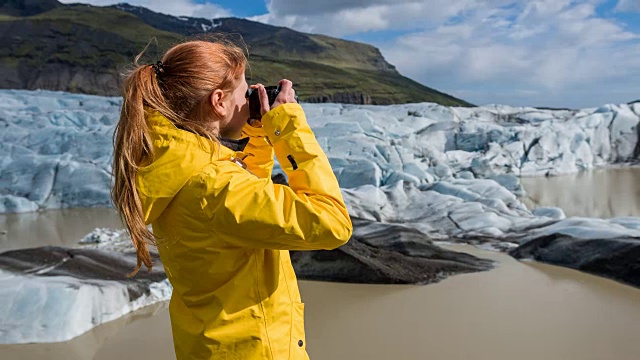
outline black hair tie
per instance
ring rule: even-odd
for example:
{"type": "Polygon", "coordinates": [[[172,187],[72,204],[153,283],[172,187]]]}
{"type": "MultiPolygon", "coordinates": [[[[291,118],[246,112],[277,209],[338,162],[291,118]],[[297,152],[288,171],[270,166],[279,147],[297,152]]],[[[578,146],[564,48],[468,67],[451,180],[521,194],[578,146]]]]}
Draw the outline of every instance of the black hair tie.
{"type": "Polygon", "coordinates": [[[154,71],[156,74],[156,76],[158,76],[162,73],[164,72],[164,66],[162,62],[163,61],[157,61],[156,63],[151,65],[154,70],[154,71]]]}

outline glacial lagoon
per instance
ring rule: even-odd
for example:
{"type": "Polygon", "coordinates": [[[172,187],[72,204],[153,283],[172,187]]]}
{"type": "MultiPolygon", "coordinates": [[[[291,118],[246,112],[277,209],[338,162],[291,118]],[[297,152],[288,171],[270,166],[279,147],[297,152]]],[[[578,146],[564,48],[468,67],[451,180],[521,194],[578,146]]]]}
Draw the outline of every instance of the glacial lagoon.
{"type": "Polygon", "coordinates": [[[616,167],[618,168],[598,169],[569,175],[543,178],[531,177],[521,177],[521,182],[528,194],[521,200],[529,209],[538,206],[553,206],[562,208],[567,217],[572,216],[607,218],[630,216],[640,216],[640,167],[616,167]]]}
{"type": "MultiPolygon", "coordinates": [[[[502,254],[485,252],[466,246],[451,246],[455,250],[466,251],[499,261],[501,265],[494,271],[473,274],[457,275],[437,284],[424,286],[358,285],[301,281],[300,288],[305,307],[308,350],[311,359],[373,359],[484,359],[488,360],[579,359],[637,359],[640,349],[637,337],[640,324],[640,290],[608,280],[553,266],[531,263],[520,263],[502,254]]],[[[64,343],[0,346],[4,360],[55,359],[75,360],[90,359],[101,360],[147,358],[165,360],[174,359],[167,306],[160,304],[142,310],[96,328],[75,339],[64,343]]]]}
{"type": "MultiPolygon", "coordinates": [[[[530,262],[519,262],[502,253],[485,251],[464,245],[446,245],[451,249],[498,261],[499,266],[493,271],[454,276],[430,286],[362,285],[301,281],[300,288],[305,303],[308,352],[312,359],[541,359],[637,359],[640,351],[637,335],[640,328],[640,290],[609,280],[558,267],[530,262]]],[[[96,328],[70,341],[61,343],[0,346],[2,359],[105,359],[150,357],[161,360],[174,358],[166,302],[143,309],[96,328]]],[[[640,185],[636,180],[640,172],[638,168],[604,170],[553,178],[523,178],[522,182],[528,193],[528,205],[561,206],[568,216],[606,217],[639,216],[640,185]]],[[[56,210],[38,213],[0,215],[1,251],[30,246],[52,245],[71,246],[95,227],[117,227],[120,221],[110,208],[56,210]]]]}

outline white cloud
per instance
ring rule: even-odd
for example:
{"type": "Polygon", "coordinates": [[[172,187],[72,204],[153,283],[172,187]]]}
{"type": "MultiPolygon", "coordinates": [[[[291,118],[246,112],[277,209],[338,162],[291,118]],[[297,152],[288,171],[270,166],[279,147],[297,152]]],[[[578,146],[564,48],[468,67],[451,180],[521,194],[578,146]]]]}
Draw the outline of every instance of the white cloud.
{"type": "Polygon", "coordinates": [[[304,16],[287,14],[271,13],[250,18],[252,20],[279,26],[285,26],[299,31],[311,33],[320,33],[339,37],[348,34],[353,34],[370,31],[384,30],[389,28],[389,21],[386,15],[388,7],[384,6],[375,6],[359,9],[344,9],[334,13],[304,16]]]}
{"type": "Polygon", "coordinates": [[[640,1],[636,0],[619,0],[616,6],[615,10],[625,12],[631,12],[636,11],[640,12],[640,1]]]}
{"type": "MultiPolygon", "coordinates": [[[[475,0],[433,0],[429,1],[413,0],[356,0],[340,1],[336,0],[322,1],[272,0],[267,5],[269,13],[251,19],[275,25],[292,27],[297,30],[332,35],[337,37],[371,31],[421,28],[428,24],[440,24],[475,6],[475,0]]],[[[501,3],[509,0],[496,0],[501,3]]]]}
{"type": "Polygon", "coordinates": [[[404,5],[407,3],[419,3],[423,1],[409,0],[333,0],[315,1],[293,0],[267,0],[267,7],[270,13],[279,16],[285,15],[312,16],[327,14],[339,13],[348,10],[358,10],[373,7],[386,7],[394,5],[404,5]]]}
{"type": "MultiPolygon", "coordinates": [[[[136,6],[141,6],[149,9],[153,11],[176,16],[188,16],[206,18],[214,18],[231,16],[231,12],[215,4],[208,3],[204,4],[200,4],[190,0],[177,0],[165,1],[143,0],[125,0],[128,4],[136,6]]],[[[81,0],[80,2],[97,6],[105,6],[112,5],[124,2],[123,0],[81,0]]],[[[63,3],[75,3],[79,2],[78,0],[58,0],[63,3]]]]}
{"type": "MultiPolygon", "coordinates": [[[[612,18],[600,17],[596,10],[605,0],[428,0],[329,0],[323,1],[291,0],[271,0],[267,2],[269,13],[253,19],[263,22],[292,28],[303,32],[320,33],[341,37],[377,31],[399,30],[407,33],[388,42],[375,43],[389,62],[395,65],[401,73],[431,87],[444,91],[461,91],[466,94],[477,94],[470,101],[483,102],[491,93],[497,97],[491,102],[514,101],[525,96],[537,96],[537,103],[561,101],[565,93],[584,93],[584,88],[592,88],[595,94],[607,84],[617,83],[622,89],[619,93],[629,94],[640,90],[630,78],[640,82],[640,62],[635,61],[640,55],[638,48],[639,34],[631,32],[612,18]],[[486,89],[479,93],[476,88],[486,89]]],[[[640,7],[639,0],[619,0],[617,10],[631,11],[640,7]]],[[[577,105],[580,99],[573,99],[572,104],[577,105]]]]}
{"type": "MultiPolygon", "coordinates": [[[[640,55],[639,34],[630,32],[612,20],[598,17],[595,10],[596,3],[579,3],[553,0],[547,1],[522,2],[519,6],[510,6],[498,10],[480,6],[466,15],[461,25],[441,25],[433,30],[428,29],[403,36],[392,42],[380,45],[383,54],[403,74],[442,91],[484,88],[486,94],[495,93],[495,103],[507,98],[513,99],[520,88],[538,90],[537,103],[553,102],[559,97],[585,87],[602,92],[605,84],[615,83],[628,90],[621,93],[630,94],[637,90],[640,98],[640,88],[636,85],[640,79],[640,55]],[[512,89],[510,98],[499,94],[506,89],[512,89]]],[[[472,102],[480,102],[488,97],[481,95],[474,98],[465,98],[472,102]]],[[[574,99],[571,106],[583,106],[579,99],[574,99]]],[[[466,94],[474,93],[478,96],[477,90],[469,90],[466,94]]],[[[633,99],[619,99],[626,102],[633,99]]]]}

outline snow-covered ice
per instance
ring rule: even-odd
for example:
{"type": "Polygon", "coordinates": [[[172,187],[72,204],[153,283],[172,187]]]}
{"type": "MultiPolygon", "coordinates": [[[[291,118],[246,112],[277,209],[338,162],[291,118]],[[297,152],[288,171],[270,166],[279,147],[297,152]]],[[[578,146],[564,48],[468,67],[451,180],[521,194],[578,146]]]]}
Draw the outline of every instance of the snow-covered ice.
{"type": "Polygon", "coordinates": [[[113,281],[89,280],[80,280],[74,277],[64,276],[46,277],[20,274],[0,270],[0,325],[0,344],[8,344],[67,341],[99,325],[116,319],[128,313],[157,302],[169,300],[172,288],[167,279],[147,285],[149,292],[131,300],[127,285],[113,281]]]}
{"type": "Polygon", "coordinates": [[[49,247],[4,252],[0,257],[0,344],[66,341],[78,336],[94,327],[156,302],[170,300],[172,288],[162,269],[156,267],[151,274],[143,270],[134,278],[128,279],[124,276],[135,267],[135,256],[130,238],[123,230],[96,229],[83,239],[77,249],[49,247]]]}
{"type": "MultiPolygon", "coordinates": [[[[418,185],[455,179],[491,178],[518,195],[522,193],[517,176],[552,175],[575,172],[609,164],[634,161],[637,149],[640,104],[607,105],[597,108],[574,110],[543,110],[525,107],[493,106],[470,108],[447,107],[429,103],[376,106],[333,104],[303,104],[309,122],[321,145],[328,155],[342,188],[354,188],[362,185],[385,186],[402,180],[418,185]]],[[[116,97],[104,97],[44,91],[0,90],[0,190],[0,212],[21,212],[64,207],[110,206],[109,194],[112,150],[112,134],[122,100],[116,97]]]]}

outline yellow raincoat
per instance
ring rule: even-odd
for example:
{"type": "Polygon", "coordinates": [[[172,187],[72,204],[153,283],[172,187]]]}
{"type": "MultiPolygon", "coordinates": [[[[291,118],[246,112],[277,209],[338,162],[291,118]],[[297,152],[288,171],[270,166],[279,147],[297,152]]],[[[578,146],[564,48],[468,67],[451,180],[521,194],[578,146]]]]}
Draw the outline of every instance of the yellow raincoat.
{"type": "Polygon", "coordinates": [[[326,156],[315,139],[300,105],[287,102],[264,115],[263,128],[244,127],[244,134],[250,141],[241,153],[177,128],[157,111],[147,110],[147,122],[150,127],[155,153],[155,161],[139,170],[136,180],[146,223],[152,225],[162,263],[174,290],[170,303],[170,312],[174,342],[177,359],[308,359],[303,320],[303,305],[288,250],[333,249],[347,242],[352,232],[352,225],[337,182],[326,156]],[[290,187],[275,184],[270,180],[274,151],[288,178],[290,187]]]}

